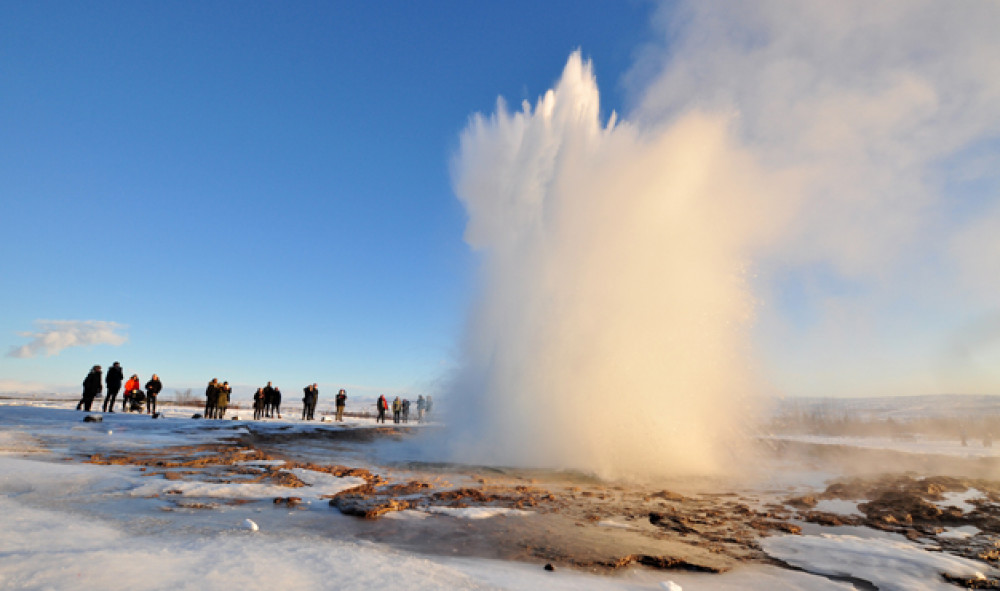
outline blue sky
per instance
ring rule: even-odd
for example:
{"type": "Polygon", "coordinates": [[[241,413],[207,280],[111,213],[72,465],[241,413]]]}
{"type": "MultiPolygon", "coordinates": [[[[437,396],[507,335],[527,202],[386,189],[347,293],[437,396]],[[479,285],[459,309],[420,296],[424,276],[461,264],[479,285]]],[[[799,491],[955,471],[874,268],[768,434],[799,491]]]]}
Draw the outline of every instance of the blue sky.
{"type": "Polygon", "coordinates": [[[699,116],[722,123],[724,152],[701,163],[713,171],[753,170],[748,186],[735,188],[720,217],[735,228],[730,263],[743,265],[754,304],[750,359],[771,393],[836,395],[1000,391],[1000,44],[1000,5],[982,0],[953,5],[929,1],[833,3],[598,0],[537,2],[11,2],[0,4],[0,279],[0,390],[75,390],[90,366],[120,360],[129,372],[161,374],[167,389],[198,387],[214,376],[240,385],[237,396],[270,379],[289,390],[311,382],[369,392],[435,392],[457,363],[483,260],[463,240],[467,216],[452,187],[452,167],[460,155],[460,138],[474,113],[493,114],[500,96],[516,111],[558,84],[569,55],[579,49],[596,74],[603,122],[615,110],[638,154],[699,116]]]}
{"type": "Polygon", "coordinates": [[[4,212],[0,340],[4,352],[25,345],[39,320],[94,320],[121,323],[127,342],[66,348],[51,356],[0,357],[0,378],[12,383],[76,385],[91,364],[120,360],[130,372],[159,373],[168,385],[197,386],[215,375],[244,385],[271,379],[288,387],[312,382],[417,390],[429,387],[449,367],[467,309],[476,262],[461,238],[466,218],[450,187],[449,166],[461,131],[473,111],[491,112],[498,97],[533,100],[553,83],[569,53],[578,47],[595,60],[609,111],[626,103],[620,80],[649,29],[651,4],[609,2],[377,2],[232,3],[74,2],[5,3],[0,9],[0,200],[4,212]]]}

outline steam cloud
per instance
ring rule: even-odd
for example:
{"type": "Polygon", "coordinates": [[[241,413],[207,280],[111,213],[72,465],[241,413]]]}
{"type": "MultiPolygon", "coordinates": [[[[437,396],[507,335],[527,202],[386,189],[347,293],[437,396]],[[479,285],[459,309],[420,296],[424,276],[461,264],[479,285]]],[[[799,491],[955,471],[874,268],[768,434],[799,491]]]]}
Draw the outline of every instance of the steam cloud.
{"type": "MultiPolygon", "coordinates": [[[[723,464],[750,400],[763,388],[810,386],[801,376],[814,369],[812,387],[837,372],[865,380],[901,359],[921,359],[904,345],[899,359],[870,361],[870,341],[892,351],[891,333],[925,305],[947,310],[985,299],[969,271],[969,261],[999,251],[997,194],[970,204],[949,200],[943,189],[958,182],[1000,187],[995,147],[1000,131],[1000,4],[869,3],[848,1],[835,3],[766,2],[749,4],[691,2],[665,8],[655,19],[666,43],[646,47],[626,82],[643,90],[628,121],[601,122],[597,86],[590,64],[574,53],[554,89],[514,113],[500,100],[494,116],[474,115],[462,136],[453,171],[454,188],[469,216],[465,240],[482,255],[481,294],[468,322],[461,366],[452,385],[452,397],[460,407],[455,446],[466,459],[498,463],[576,468],[611,477],[714,471],[723,464]],[[966,287],[956,300],[939,287],[941,278],[966,287]],[[781,293],[788,283],[804,287],[798,296],[781,293]],[[759,303],[784,297],[793,299],[781,307],[759,303]]],[[[997,273],[986,287],[997,293],[997,273]]]]}
{"type": "Polygon", "coordinates": [[[128,337],[117,332],[125,328],[123,325],[110,321],[40,320],[35,322],[38,331],[19,333],[23,336],[31,338],[30,342],[19,347],[12,347],[6,356],[16,358],[30,358],[42,353],[47,356],[53,356],[67,348],[102,344],[119,345],[125,343],[128,337]]]}

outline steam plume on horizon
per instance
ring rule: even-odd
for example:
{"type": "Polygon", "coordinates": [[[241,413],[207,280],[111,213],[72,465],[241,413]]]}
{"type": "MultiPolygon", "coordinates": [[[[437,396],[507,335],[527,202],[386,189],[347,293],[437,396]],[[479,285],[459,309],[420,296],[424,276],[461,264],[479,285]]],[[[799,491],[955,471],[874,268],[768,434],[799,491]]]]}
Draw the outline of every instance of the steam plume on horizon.
{"type": "Polygon", "coordinates": [[[505,463],[579,468],[608,476],[675,471],[702,471],[716,464],[726,437],[736,426],[739,399],[754,391],[746,338],[753,312],[743,252],[763,237],[772,222],[760,211],[740,205],[747,195],[779,181],[762,178],[752,159],[727,142],[727,119],[693,111],[663,130],[647,135],[625,122],[600,124],[598,91],[590,63],[573,53],[557,85],[536,104],[510,114],[501,101],[493,118],[475,116],[463,136],[455,171],[455,189],[470,215],[465,240],[483,255],[484,286],[468,330],[465,361],[454,388],[470,410],[459,422],[468,427],[470,457],[505,463]]]}

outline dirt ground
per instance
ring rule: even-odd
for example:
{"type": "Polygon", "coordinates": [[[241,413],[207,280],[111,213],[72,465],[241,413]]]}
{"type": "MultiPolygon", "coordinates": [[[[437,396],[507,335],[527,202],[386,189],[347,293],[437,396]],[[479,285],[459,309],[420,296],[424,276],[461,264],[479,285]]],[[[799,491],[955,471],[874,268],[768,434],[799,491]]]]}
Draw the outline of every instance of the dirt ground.
{"type": "MultiPolygon", "coordinates": [[[[874,475],[838,480],[812,495],[781,497],[742,492],[683,494],[669,490],[602,483],[597,481],[575,482],[518,477],[505,474],[459,470],[443,475],[440,469],[423,471],[418,467],[379,473],[366,468],[296,461],[285,451],[288,443],[304,436],[300,434],[236,435],[231,441],[217,444],[173,447],[119,455],[92,455],[81,459],[89,463],[139,466],[149,477],[229,483],[265,483],[287,487],[289,492],[270,501],[280,507],[297,507],[301,499],[294,492],[306,484],[287,470],[299,468],[362,479],[365,483],[329,497],[329,510],[359,518],[359,536],[426,552],[443,552],[521,560],[597,571],[618,569],[636,563],[652,568],[723,572],[741,563],[758,562],[787,566],[766,556],[758,541],[774,534],[798,534],[805,522],[825,526],[851,525],[900,534],[926,547],[999,565],[1000,547],[1000,480],[946,476],[920,477],[912,474],[874,475]],[[438,508],[493,508],[531,512],[532,518],[465,520],[423,519],[403,522],[385,517],[403,510],[433,511],[438,508]],[[817,511],[816,507],[825,499],[857,502],[858,515],[817,511]],[[946,493],[971,491],[971,511],[941,505],[946,493]],[[981,534],[963,538],[947,536],[945,527],[975,526],[981,534]],[[247,464],[247,461],[283,460],[281,465],[247,464]]],[[[336,431],[323,436],[367,439],[402,436],[398,430],[336,431]]],[[[186,498],[177,490],[168,499],[178,508],[212,510],[220,502],[186,498]]],[[[260,502],[235,500],[228,503],[260,502]]]]}

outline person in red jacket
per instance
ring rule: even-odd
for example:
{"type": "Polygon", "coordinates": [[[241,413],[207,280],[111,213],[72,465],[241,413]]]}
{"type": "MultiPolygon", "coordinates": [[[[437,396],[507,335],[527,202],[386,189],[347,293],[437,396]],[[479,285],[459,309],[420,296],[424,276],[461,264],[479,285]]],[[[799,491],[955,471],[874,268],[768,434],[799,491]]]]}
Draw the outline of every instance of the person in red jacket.
{"type": "Polygon", "coordinates": [[[129,412],[129,408],[131,400],[135,393],[140,391],[141,385],[137,374],[133,374],[126,383],[123,396],[123,412],[129,412]]]}

